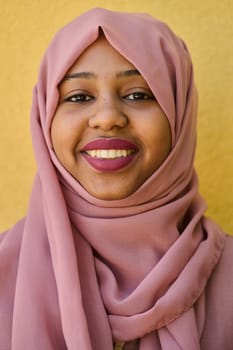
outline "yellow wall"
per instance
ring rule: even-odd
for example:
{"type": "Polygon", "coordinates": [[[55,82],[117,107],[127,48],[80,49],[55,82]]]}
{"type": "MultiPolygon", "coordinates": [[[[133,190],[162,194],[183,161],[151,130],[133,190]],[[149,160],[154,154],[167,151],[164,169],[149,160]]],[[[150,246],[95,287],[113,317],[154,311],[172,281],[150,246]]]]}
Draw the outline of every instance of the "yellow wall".
{"type": "Polygon", "coordinates": [[[229,0],[104,0],[49,0],[32,1],[28,0],[0,0],[0,65],[1,69],[0,88],[0,231],[9,227],[26,212],[29,195],[35,171],[35,166],[31,146],[29,126],[29,113],[31,101],[31,92],[36,79],[39,64],[43,53],[54,33],[62,26],[82,12],[92,7],[104,7],[117,10],[147,12],[169,23],[172,28],[185,40],[189,47],[194,61],[196,77],[200,97],[198,130],[199,134],[196,164],[200,177],[200,190],[207,200],[209,206],[208,213],[227,231],[233,234],[233,85],[233,2],[229,0]]]}

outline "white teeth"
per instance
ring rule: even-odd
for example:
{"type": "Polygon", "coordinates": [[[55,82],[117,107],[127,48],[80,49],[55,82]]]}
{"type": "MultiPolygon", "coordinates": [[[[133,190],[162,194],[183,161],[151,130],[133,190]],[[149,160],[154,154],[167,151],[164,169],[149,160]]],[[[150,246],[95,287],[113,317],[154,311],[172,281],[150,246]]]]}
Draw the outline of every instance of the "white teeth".
{"type": "Polygon", "coordinates": [[[112,159],[124,157],[126,157],[131,154],[134,153],[134,150],[129,150],[121,149],[123,150],[117,149],[99,149],[97,150],[89,150],[85,151],[89,156],[97,158],[112,159]]]}

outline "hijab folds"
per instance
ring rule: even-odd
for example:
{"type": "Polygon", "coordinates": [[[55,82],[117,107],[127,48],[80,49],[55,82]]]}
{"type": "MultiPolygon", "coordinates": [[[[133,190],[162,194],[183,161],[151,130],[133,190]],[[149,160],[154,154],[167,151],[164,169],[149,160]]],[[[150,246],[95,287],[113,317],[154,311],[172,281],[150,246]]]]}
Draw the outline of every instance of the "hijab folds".
{"type": "Polygon", "coordinates": [[[115,344],[125,344],[125,349],[154,350],[199,350],[205,319],[205,286],[222,252],[225,236],[215,224],[204,216],[205,203],[198,193],[197,178],[193,166],[196,138],[197,99],[190,56],[183,42],[164,24],[145,14],[131,14],[99,9],[93,9],[80,16],[58,32],[47,50],[42,63],[37,84],[34,91],[31,119],[32,135],[38,170],[32,192],[27,216],[8,232],[1,236],[0,253],[0,349],[25,350],[112,350],[115,344]],[[51,146],[50,131],[51,122],[59,99],[58,86],[65,74],[84,50],[98,38],[100,27],[110,44],[138,69],[149,85],[169,121],[172,137],[172,150],[162,165],[137,191],[125,199],[106,201],[92,197],[62,166],[57,159],[51,146]]]}

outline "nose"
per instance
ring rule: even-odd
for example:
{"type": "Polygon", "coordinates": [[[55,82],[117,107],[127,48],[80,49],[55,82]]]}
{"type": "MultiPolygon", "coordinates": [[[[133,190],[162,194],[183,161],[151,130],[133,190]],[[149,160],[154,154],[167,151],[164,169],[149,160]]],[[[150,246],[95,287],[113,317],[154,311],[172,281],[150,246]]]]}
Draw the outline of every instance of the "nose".
{"type": "Polygon", "coordinates": [[[104,131],[109,131],[115,129],[124,128],[128,123],[128,118],[121,108],[118,103],[112,99],[105,99],[103,98],[97,105],[96,103],[95,110],[91,112],[93,113],[89,119],[89,125],[91,128],[100,129],[104,131]]]}

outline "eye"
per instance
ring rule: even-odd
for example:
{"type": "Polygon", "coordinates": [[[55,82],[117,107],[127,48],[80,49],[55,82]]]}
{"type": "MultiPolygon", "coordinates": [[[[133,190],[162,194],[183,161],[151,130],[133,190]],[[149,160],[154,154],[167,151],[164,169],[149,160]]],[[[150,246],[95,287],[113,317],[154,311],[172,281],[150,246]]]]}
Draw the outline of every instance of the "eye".
{"type": "Polygon", "coordinates": [[[153,94],[142,92],[135,92],[131,93],[122,97],[127,100],[137,101],[154,100],[155,100],[155,98],[153,94]]]}
{"type": "Polygon", "coordinates": [[[75,94],[66,98],[65,101],[65,102],[80,103],[85,103],[90,101],[94,99],[94,97],[87,94],[81,93],[77,94],[75,94]]]}

